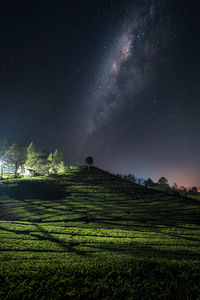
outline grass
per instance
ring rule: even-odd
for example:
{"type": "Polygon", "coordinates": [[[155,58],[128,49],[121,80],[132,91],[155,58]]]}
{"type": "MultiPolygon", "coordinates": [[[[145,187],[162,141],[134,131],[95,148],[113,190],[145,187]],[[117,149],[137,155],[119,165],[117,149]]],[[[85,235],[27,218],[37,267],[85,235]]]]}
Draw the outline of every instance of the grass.
{"type": "Polygon", "coordinates": [[[48,177],[3,180],[0,185],[0,299],[156,299],[200,299],[200,289],[199,285],[200,273],[200,201],[175,194],[169,194],[145,188],[133,183],[121,179],[97,168],[92,167],[89,172],[85,167],[67,169],[66,174],[48,177]]]}

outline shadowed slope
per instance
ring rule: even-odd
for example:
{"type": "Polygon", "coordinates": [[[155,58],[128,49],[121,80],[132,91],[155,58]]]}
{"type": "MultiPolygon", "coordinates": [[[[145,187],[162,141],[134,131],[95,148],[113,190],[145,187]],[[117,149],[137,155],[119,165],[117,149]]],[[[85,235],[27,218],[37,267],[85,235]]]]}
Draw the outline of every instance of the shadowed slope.
{"type": "MultiPolygon", "coordinates": [[[[199,202],[194,200],[146,188],[113,175],[94,167],[89,168],[82,167],[69,169],[64,175],[56,175],[46,178],[36,179],[12,180],[0,184],[0,236],[4,242],[0,247],[3,252],[21,253],[25,256],[27,251],[35,253],[42,251],[48,253],[58,252],[69,255],[73,254],[86,256],[95,255],[103,252],[107,254],[116,253],[122,253],[123,255],[144,256],[148,255],[153,256],[158,255],[162,257],[199,257],[199,237],[197,233],[200,217],[199,202]]],[[[41,255],[37,254],[35,257],[39,258],[41,255]]]]}
{"type": "Polygon", "coordinates": [[[122,179],[94,167],[89,168],[80,168],[69,168],[65,174],[48,177],[2,181],[0,185],[0,299],[7,299],[69,299],[152,299],[152,295],[156,299],[198,299],[199,292],[200,224],[200,202],[175,194],[169,194],[146,188],[122,179]]]}

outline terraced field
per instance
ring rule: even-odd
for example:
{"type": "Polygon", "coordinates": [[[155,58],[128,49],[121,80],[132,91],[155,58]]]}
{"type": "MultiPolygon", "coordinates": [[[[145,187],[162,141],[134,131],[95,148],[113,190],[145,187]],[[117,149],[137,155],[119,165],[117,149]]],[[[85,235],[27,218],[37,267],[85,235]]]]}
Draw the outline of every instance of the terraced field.
{"type": "Polygon", "coordinates": [[[0,299],[119,299],[123,298],[130,299],[181,299],[200,299],[199,276],[200,266],[199,262],[200,254],[200,201],[183,197],[178,194],[168,194],[145,188],[117,177],[94,167],[89,170],[85,167],[69,169],[66,174],[48,177],[9,180],[0,182],[0,299]]]}

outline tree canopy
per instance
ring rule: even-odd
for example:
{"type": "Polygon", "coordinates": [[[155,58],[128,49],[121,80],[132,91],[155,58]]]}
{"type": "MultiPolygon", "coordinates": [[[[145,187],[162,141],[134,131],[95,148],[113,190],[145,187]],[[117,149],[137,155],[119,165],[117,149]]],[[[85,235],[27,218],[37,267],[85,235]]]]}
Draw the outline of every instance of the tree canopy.
{"type": "Polygon", "coordinates": [[[13,144],[7,149],[7,140],[0,137],[0,159],[3,158],[3,167],[6,168],[14,169],[15,176],[20,170],[20,173],[25,173],[26,170],[30,172],[31,175],[46,175],[64,172],[66,167],[65,166],[65,159],[63,153],[56,150],[52,153],[50,153],[45,149],[36,149],[35,145],[32,141],[27,148],[25,145],[17,144],[13,144]]]}
{"type": "Polygon", "coordinates": [[[85,158],[85,162],[88,167],[89,170],[90,165],[91,167],[94,161],[92,156],[88,156],[85,158]]]}
{"type": "Polygon", "coordinates": [[[16,143],[11,146],[10,147],[6,152],[4,156],[4,160],[7,165],[14,168],[14,172],[16,176],[18,169],[24,165],[26,161],[27,154],[27,150],[25,146],[20,144],[16,144],[16,143]]]}

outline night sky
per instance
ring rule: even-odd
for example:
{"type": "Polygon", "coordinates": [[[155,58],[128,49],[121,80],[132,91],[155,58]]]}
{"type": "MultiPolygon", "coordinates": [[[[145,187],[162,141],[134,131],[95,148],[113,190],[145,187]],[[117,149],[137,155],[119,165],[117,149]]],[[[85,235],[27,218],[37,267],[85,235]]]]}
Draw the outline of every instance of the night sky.
{"type": "Polygon", "coordinates": [[[40,148],[46,147],[49,151],[57,149],[64,151],[68,165],[82,165],[86,155],[92,155],[97,166],[114,173],[133,174],[138,177],[150,177],[155,180],[162,176],[166,176],[171,184],[200,185],[200,33],[199,1],[145,0],[132,1],[124,0],[85,0],[69,1],[59,0],[37,1],[33,0],[19,1],[1,1],[0,14],[0,81],[0,136],[6,137],[10,144],[16,142],[28,145],[32,140],[40,148]]]}

